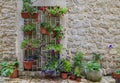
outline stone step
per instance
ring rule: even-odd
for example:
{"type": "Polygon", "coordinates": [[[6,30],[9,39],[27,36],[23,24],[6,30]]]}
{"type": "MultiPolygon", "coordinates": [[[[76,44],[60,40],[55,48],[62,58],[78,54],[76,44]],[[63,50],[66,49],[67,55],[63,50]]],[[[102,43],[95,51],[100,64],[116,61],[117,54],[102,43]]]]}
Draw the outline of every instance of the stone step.
{"type": "Polygon", "coordinates": [[[110,83],[115,83],[115,79],[114,79],[110,76],[106,77],[103,77],[110,83]]]}

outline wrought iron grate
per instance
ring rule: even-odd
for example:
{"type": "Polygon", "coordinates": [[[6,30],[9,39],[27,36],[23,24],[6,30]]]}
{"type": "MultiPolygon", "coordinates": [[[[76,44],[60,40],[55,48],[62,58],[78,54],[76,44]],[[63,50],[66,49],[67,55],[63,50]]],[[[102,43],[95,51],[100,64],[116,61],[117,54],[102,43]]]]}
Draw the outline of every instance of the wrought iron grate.
{"type": "MultiPolygon", "coordinates": [[[[36,31],[33,32],[31,36],[29,35],[25,35],[24,33],[24,39],[29,39],[29,38],[33,39],[42,40],[44,41],[39,43],[39,48],[38,48],[33,52],[29,54],[29,52],[25,51],[24,52],[24,60],[25,58],[25,57],[31,55],[37,58],[34,60],[34,64],[33,64],[31,72],[32,71],[37,71],[41,70],[42,66],[46,64],[44,63],[50,59],[52,59],[53,55],[52,54],[45,51],[45,45],[49,43],[49,42],[53,42],[56,43],[56,38],[53,38],[50,34],[49,36],[47,35],[42,35],[40,32],[40,24],[43,22],[49,22],[51,26],[52,25],[59,23],[60,23],[60,18],[58,17],[51,17],[47,15],[48,14],[43,11],[39,10],[38,11],[39,14],[38,19],[32,19],[32,23],[35,23],[36,25],[36,31]]],[[[28,24],[30,21],[30,19],[24,19],[24,25],[28,24]]],[[[37,7],[38,10],[40,7],[37,7]]]]}

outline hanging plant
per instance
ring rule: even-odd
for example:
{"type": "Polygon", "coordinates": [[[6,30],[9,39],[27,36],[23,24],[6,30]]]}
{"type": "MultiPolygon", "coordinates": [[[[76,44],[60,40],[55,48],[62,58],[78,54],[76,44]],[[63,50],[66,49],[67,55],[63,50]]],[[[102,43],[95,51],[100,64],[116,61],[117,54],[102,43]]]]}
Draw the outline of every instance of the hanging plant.
{"type": "Polygon", "coordinates": [[[50,24],[46,22],[42,22],[41,25],[40,30],[41,34],[48,35],[52,34],[53,33],[53,29],[52,29],[50,24]]]}
{"type": "Polygon", "coordinates": [[[34,24],[29,24],[25,25],[23,28],[22,26],[22,31],[26,32],[24,33],[28,35],[29,35],[33,34],[31,33],[36,30],[36,25],[34,24]]]}
{"type": "Polygon", "coordinates": [[[53,53],[58,53],[62,51],[63,47],[61,44],[50,44],[46,46],[46,50],[49,50],[53,53]]]}
{"type": "Polygon", "coordinates": [[[41,7],[38,9],[44,12],[46,12],[46,10],[47,6],[42,6],[44,7],[41,7]]]}
{"type": "Polygon", "coordinates": [[[23,4],[22,13],[21,14],[22,18],[26,18],[24,19],[29,18],[37,19],[38,17],[37,9],[32,6],[32,4],[31,0],[26,0],[28,1],[24,0],[23,0],[23,4]]]}
{"type": "Polygon", "coordinates": [[[66,8],[61,8],[57,6],[53,7],[48,7],[47,6],[46,11],[49,16],[58,17],[59,17],[67,13],[68,9],[66,8]]]}
{"type": "Polygon", "coordinates": [[[21,44],[21,48],[23,49],[30,50],[36,50],[34,49],[38,47],[38,40],[33,39],[35,40],[31,39],[32,40],[28,39],[24,39],[21,44]]]}
{"type": "Polygon", "coordinates": [[[63,38],[63,34],[62,31],[63,27],[59,25],[57,25],[53,27],[53,38],[57,38],[59,40],[63,38]]]}

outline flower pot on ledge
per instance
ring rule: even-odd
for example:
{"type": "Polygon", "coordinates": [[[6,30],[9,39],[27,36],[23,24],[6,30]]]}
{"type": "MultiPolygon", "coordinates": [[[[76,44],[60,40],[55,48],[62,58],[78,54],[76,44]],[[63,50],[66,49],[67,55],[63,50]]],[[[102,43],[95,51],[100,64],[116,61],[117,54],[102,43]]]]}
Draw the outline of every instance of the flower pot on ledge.
{"type": "Polygon", "coordinates": [[[27,69],[32,69],[33,61],[24,61],[23,64],[24,64],[24,68],[27,69]]]}
{"type": "Polygon", "coordinates": [[[115,79],[120,79],[120,74],[118,74],[112,73],[112,77],[115,79]]]}
{"type": "Polygon", "coordinates": [[[8,77],[13,78],[17,78],[18,76],[18,71],[19,70],[15,69],[14,68],[13,73],[8,77]]]}
{"type": "MultiPolygon", "coordinates": [[[[22,12],[21,15],[21,17],[25,19],[30,18],[30,16],[27,12],[22,12]]],[[[33,13],[31,16],[33,19],[37,19],[38,17],[38,13],[33,13]]]]}

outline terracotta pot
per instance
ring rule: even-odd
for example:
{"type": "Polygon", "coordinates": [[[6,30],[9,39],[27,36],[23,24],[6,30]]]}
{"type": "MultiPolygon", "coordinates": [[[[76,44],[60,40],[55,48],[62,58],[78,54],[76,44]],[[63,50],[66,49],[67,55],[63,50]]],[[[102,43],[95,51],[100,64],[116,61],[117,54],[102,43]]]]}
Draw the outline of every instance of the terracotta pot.
{"type": "Polygon", "coordinates": [[[80,82],[81,80],[80,76],[79,78],[78,76],[76,79],[77,82],[80,82]]]}
{"type": "Polygon", "coordinates": [[[28,13],[22,12],[21,15],[22,18],[29,18],[29,17],[28,13]]]}
{"type": "Polygon", "coordinates": [[[33,19],[37,19],[38,17],[38,13],[33,13],[32,17],[33,19]]]}
{"type": "Polygon", "coordinates": [[[75,75],[71,75],[70,78],[71,80],[75,80],[76,76],[75,78],[75,75]]]}
{"type": "Polygon", "coordinates": [[[16,69],[14,69],[13,73],[8,77],[13,78],[17,78],[18,76],[18,70],[16,69]]]}
{"type": "Polygon", "coordinates": [[[62,72],[61,75],[62,80],[63,79],[67,79],[68,75],[67,73],[62,72]]]}
{"type": "Polygon", "coordinates": [[[24,33],[27,35],[32,35],[32,31],[28,31],[24,33]]]}
{"type": "Polygon", "coordinates": [[[40,33],[46,35],[48,35],[49,34],[47,30],[43,27],[40,27],[40,33]]]}
{"type": "Polygon", "coordinates": [[[120,74],[118,74],[112,73],[112,77],[115,79],[120,79],[120,74]]]}
{"type": "MultiPolygon", "coordinates": [[[[22,12],[21,14],[22,18],[26,18],[24,19],[29,18],[30,18],[30,15],[26,12],[22,12]]],[[[33,20],[34,19],[38,18],[38,13],[33,13],[32,16],[33,20]]]]}
{"type": "Polygon", "coordinates": [[[24,64],[24,68],[27,69],[32,69],[33,61],[24,61],[23,64],[24,64]]]}

